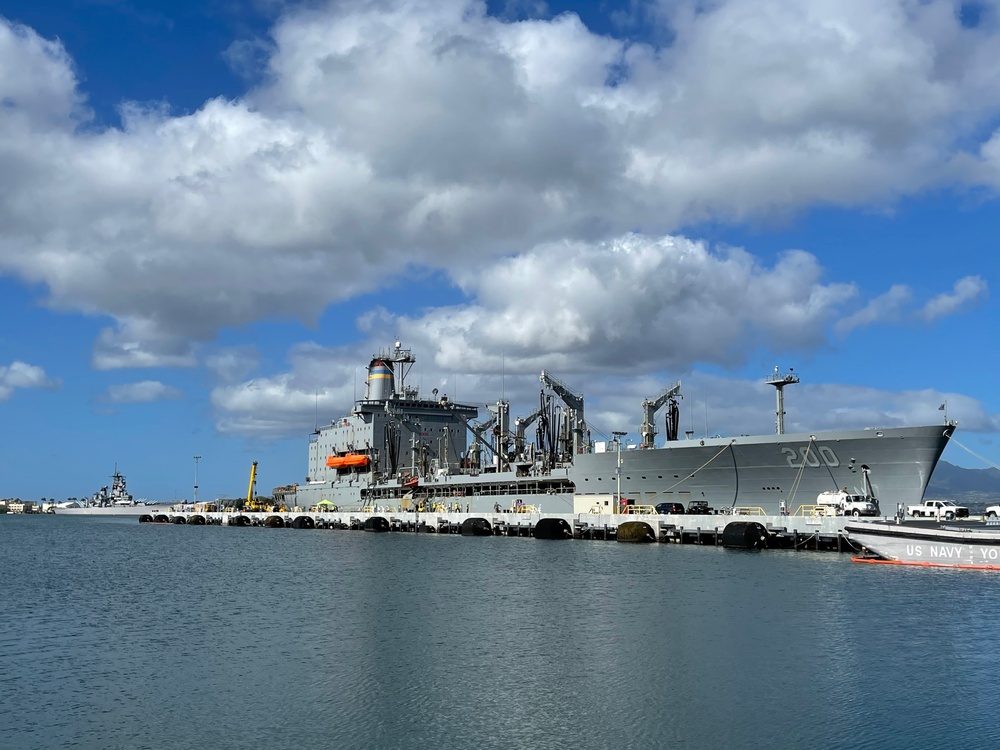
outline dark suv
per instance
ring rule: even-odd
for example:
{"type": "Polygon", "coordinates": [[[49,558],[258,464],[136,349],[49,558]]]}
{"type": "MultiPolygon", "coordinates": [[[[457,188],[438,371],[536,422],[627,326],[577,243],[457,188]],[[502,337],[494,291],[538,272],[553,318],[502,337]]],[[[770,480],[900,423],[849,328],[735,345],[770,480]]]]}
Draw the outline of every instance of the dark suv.
{"type": "Polygon", "coordinates": [[[685,510],[683,504],[675,502],[664,502],[656,505],[655,509],[658,514],[684,514],[685,510]]]}
{"type": "Polygon", "coordinates": [[[714,510],[708,506],[708,502],[704,500],[694,500],[689,503],[687,511],[688,514],[710,514],[714,513],[714,510]]]}

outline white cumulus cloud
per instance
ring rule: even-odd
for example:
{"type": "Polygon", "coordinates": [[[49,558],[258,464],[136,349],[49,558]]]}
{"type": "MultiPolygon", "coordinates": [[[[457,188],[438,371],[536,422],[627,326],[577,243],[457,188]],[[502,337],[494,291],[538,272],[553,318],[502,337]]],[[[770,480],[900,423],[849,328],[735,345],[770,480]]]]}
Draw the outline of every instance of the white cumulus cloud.
{"type": "Polygon", "coordinates": [[[409,269],[443,270],[476,287],[469,277],[511,257],[527,269],[554,243],[577,249],[609,242],[638,227],[654,241],[699,221],[769,220],[820,205],[885,205],[934,185],[993,182],[975,137],[1000,111],[1000,35],[993,10],[984,7],[978,26],[963,26],[953,2],[738,0],[663,5],[651,38],[672,38],[665,48],[592,32],[574,13],[514,22],[487,15],[483,4],[464,0],[348,2],[286,9],[264,44],[246,41],[263,59],[264,76],[239,99],[211,99],[188,115],[126,103],[121,128],[83,129],[85,93],[66,48],[23,27],[0,20],[0,102],[0,271],[43,286],[52,308],[112,316],[115,321],[95,345],[96,367],[189,366],[198,343],[211,341],[220,329],[278,316],[314,322],[328,305],[391,284],[409,269]]]}
{"type": "Polygon", "coordinates": [[[146,380],[139,382],[109,386],[103,400],[113,404],[146,403],[168,400],[175,400],[183,398],[183,394],[180,390],[157,381],[146,380]]]}
{"type": "Polygon", "coordinates": [[[47,375],[43,368],[20,361],[15,361],[7,365],[0,365],[0,401],[7,400],[12,396],[15,389],[29,389],[33,388],[54,389],[61,387],[61,381],[57,378],[52,378],[47,375]]]}
{"type": "Polygon", "coordinates": [[[988,291],[988,286],[985,280],[978,276],[967,276],[957,281],[951,292],[939,294],[925,304],[921,311],[923,319],[930,321],[953,314],[962,307],[973,304],[985,297],[988,291]]]}
{"type": "Polygon", "coordinates": [[[870,300],[860,309],[838,321],[835,325],[836,332],[843,337],[856,328],[869,326],[878,323],[884,324],[896,322],[902,318],[906,308],[911,302],[913,298],[913,292],[908,286],[896,284],[892,286],[888,291],[870,300]]]}

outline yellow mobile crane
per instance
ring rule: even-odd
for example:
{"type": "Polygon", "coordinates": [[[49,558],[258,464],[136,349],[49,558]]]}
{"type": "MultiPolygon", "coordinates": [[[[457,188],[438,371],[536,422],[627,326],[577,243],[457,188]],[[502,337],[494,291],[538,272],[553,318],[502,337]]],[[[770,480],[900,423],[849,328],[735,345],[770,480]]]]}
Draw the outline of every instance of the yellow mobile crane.
{"type": "Polygon", "coordinates": [[[288,509],[284,502],[277,502],[274,498],[268,497],[258,497],[255,493],[256,477],[258,462],[254,460],[251,469],[247,497],[242,510],[250,512],[286,512],[288,509]]]}
{"type": "Polygon", "coordinates": [[[270,510],[270,507],[266,506],[255,497],[256,474],[258,463],[257,461],[253,461],[251,469],[247,497],[244,506],[244,510],[248,512],[260,512],[270,510]]]}

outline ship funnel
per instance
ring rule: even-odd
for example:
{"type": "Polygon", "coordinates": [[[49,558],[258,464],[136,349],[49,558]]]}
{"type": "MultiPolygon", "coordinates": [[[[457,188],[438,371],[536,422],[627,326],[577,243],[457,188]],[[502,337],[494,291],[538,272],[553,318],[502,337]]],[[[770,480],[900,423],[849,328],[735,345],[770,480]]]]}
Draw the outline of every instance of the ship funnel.
{"type": "Polygon", "coordinates": [[[369,363],[367,380],[366,401],[383,401],[391,399],[395,392],[394,383],[394,374],[392,362],[377,357],[369,363]]]}

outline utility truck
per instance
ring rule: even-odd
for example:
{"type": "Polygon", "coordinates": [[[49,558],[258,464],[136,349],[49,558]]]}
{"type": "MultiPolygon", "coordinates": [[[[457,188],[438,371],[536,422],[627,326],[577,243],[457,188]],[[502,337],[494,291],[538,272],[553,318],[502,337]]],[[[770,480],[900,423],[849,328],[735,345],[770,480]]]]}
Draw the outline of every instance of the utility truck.
{"type": "Polygon", "coordinates": [[[846,486],[841,490],[823,492],[818,495],[816,505],[827,509],[827,515],[850,516],[878,516],[880,512],[877,498],[870,480],[870,468],[866,465],[861,465],[864,487],[864,493],[850,493],[846,486]]]}
{"type": "Polygon", "coordinates": [[[817,497],[816,505],[828,508],[828,515],[849,516],[879,516],[879,508],[872,498],[861,494],[852,494],[845,490],[821,492],[817,497]]]}

